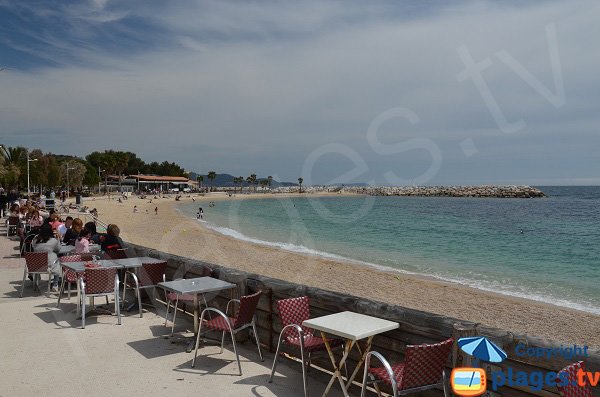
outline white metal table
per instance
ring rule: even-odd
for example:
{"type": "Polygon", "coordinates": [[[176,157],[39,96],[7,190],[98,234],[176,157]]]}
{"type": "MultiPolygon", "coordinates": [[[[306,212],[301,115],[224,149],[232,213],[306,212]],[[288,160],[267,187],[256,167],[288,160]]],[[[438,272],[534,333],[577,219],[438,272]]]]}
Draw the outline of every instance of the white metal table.
{"type": "Polygon", "coordinates": [[[371,348],[373,337],[378,334],[399,328],[398,323],[362,314],[347,311],[312,319],[305,320],[302,325],[319,331],[324,341],[331,361],[334,368],[334,373],[322,395],[326,397],[336,379],[338,380],[345,397],[349,397],[348,390],[357,374],[371,348]],[[355,345],[361,356],[354,371],[347,381],[345,382],[341,374],[341,369],[344,365],[348,357],[350,352],[355,345]],[[326,334],[331,334],[346,339],[345,349],[341,360],[337,363],[327,339],[326,334]],[[358,341],[367,338],[365,345],[361,347],[358,341]]]}
{"type": "Polygon", "coordinates": [[[187,294],[193,294],[194,298],[194,335],[197,335],[199,328],[199,301],[198,296],[207,293],[221,291],[229,289],[233,291],[236,285],[219,279],[208,277],[198,277],[200,278],[185,279],[163,282],[157,284],[167,290],[168,290],[180,295],[187,294]]]}

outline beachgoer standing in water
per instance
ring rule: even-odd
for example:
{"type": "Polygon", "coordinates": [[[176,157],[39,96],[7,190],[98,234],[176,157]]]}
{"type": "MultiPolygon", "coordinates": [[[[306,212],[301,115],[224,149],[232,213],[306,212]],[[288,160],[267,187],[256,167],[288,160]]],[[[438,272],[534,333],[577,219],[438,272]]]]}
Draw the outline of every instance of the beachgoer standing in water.
{"type": "Polygon", "coordinates": [[[200,207],[198,212],[197,215],[197,219],[203,219],[203,211],[202,207],[200,207]]]}

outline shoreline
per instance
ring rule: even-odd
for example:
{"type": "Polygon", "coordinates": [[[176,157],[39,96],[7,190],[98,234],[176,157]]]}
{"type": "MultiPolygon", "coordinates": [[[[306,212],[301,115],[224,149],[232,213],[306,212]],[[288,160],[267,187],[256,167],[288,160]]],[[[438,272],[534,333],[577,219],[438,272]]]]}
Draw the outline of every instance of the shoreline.
{"type": "MultiPolygon", "coordinates": [[[[179,255],[329,290],[341,292],[420,310],[484,324],[489,326],[551,339],[561,342],[578,343],[584,341],[591,345],[600,345],[600,336],[597,330],[600,325],[600,316],[589,312],[541,301],[494,292],[430,276],[382,268],[346,258],[328,258],[313,254],[296,252],[273,246],[239,239],[222,234],[208,226],[181,213],[177,206],[193,202],[189,197],[182,197],[182,201],[175,201],[172,197],[153,200],[152,204],[133,196],[129,200],[119,203],[115,200],[86,200],[86,205],[99,208],[100,219],[106,222],[119,224],[123,236],[127,241],[179,255]],[[154,229],[162,227],[162,236],[154,236],[136,232],[140,228],[146,230],[149,226],[154,229]],[[357,279],[370,280],[369,285],[355,285],[357,279]],[[131,214],[134,204],[141,210],[139,214],[131,214]],[[155,205],[160,208],[158,216],[153,213],[155,205]],[[148,215],[144,211],[146,207],[150,210],[148,215]]],[[[197,202],[228,200],[308,196],[304,194],[271,194],[236,194],[233,198],[223,194],[211,194],[201,197],[194,197],[197,202]]],[[[339,197],[338,193],[308,195],[312,197],[332,196],[339,197]]],[[[352,196],[357,194],[350,193],[341,195],[352,196]]]]}

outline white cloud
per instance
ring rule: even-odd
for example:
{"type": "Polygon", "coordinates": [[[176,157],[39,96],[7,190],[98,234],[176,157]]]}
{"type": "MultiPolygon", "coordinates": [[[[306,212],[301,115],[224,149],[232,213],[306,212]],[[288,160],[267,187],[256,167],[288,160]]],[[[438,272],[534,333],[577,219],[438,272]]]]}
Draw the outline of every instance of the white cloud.
{"type": "MultiPolygon", "coordinates": [[[[482,2],[431,10],[398,8],[395,4],[370,6],[347,3],[227,3],[223,2],[171,3],[161,9],[132,5],[127,10],[121,5],[100,1],[88,11],[76,10],[70,16],[98,23],[130,17],[152,22],[153,30],[131,32],[131,27],[119,25],[124,31],[157,43],[142,50],[112,51],[88,38],[94,31],[75,29],[85,44],[73,43],[72,38],[42,37],[50,47],[39,55],[60,61],[57,50],[69,53],[79,64],[65,62],[62,66],[0,75],[0,113],[0,130],[10,132],[46,129],[71,134],[66,147],[51,150],[84,153],[101,148],[132,149],[148,159],[181,161],[187,168],[205,171],[206,167],[242,175],[252,170],[261,174],[276,173],[295,181],[306,156],[320,145],[336,142],[354,147],[371,168],[361,180],[383,181],[383,172],[392,169],[408,178],[427,168],[427,153],[411,153],[405,156],[379,156],[367,145],[366,128],[377,115],[395,106],[411,108],[422,121],[415,126],[394,121],[381,130],[381,141],[392,143],[418,136],[432,139],[443,151],[442,169],[432,183],[458,180],[487,181],[493,177],[510,179],[529,178],[518,164],[560,158],[583,179],[596,176],[586,169],[592,155],[591,145],[600,143],[600,138],[589,133],[598,127],[597,100],[600,79],[597,75],[598,56],[594,46],[600,34],[595,18],[600,8],[594,2],[552,3],[527,7],[514,7],[482,2]],[[495,54],[504,49],[552,91],[553,80],[544,28],[556,23],[558,45],[566,93],[566,105],[556,108],[501,62],[495,54]],[[472,81],[458,82],[456,77],[464,68],[456,49],[465,44],[477,62],[489,57],[493,64],[482,73],[508,120],[524,119],[528,127],[513,137],[502,134],[472,81]],[[460,148],[461,141],[471,138],[478,152],[467,160],[460,148]],[[514,145],[536,145],[537,153],[522,153],[514,145]],[[575,155],[580,161],[568,161],[575,155]]],[[[322,167],[343,168],[338,158],[322,162],[322,167]]],[[[46,147],[53,142],[30,143],[24,137],[22,145],[46,147]]],[[[552,175],[541,173],[530,178],[551,179],[552,175]]]]}

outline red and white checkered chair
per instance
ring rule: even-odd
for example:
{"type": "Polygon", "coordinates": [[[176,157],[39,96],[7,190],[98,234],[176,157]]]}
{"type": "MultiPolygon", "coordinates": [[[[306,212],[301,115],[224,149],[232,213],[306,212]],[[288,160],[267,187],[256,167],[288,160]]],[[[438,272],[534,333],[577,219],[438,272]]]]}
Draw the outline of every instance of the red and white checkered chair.
{"type": "Polygon", "coordinates": [[[151,288],[155,289],[158,283],[166,281],[166,274],[167,262],[156,263],[142,264],[142,267],[136,272],[127,271],[124,276],[122,302],[125,302],[126,292],[127,288],[134,289],[137,297],[140,318],[143,318],[141,296],[140,290],[151,288]]]}
{"type": "Polygon", "coordinates": [[[582,387],[577,382],[577,374],[580,370],[585,372],[585,364],[582,360],[578,362],[573,363],[561,370],[558,374],[556,379],[557,387],[562,397],[593,397],[591,387],[589,383],[582,387]],[[566,379],[569,384],[564,385],[566,379]]]}
{"type": "Polygon", "coordinates": [[[240,300],[235,299],[229,300],[225,313],[215,308],[207,308],[202,311],[200,321],[200,327],[197,337],[192,365],[194,368],[198,349],[202,327],[222,332],[221,353],[223,352],[223,348],[225,333],[229,332],[231,336],[236,357],[240,376],[242,375],[242,371],[239,357],[236,346],[235,338],[235,334],[243,330],[251,327],[254,335],[261,361],[264,361],[260,347],[260,343],[256,329],[255,322],[255,313],[262,291],[259,291],[253,294],[241,297],[240,300]],[[231,303],[239,303],[239,307],[236,316],[230,316],[227,315],[231,303]],[[214,318],[204,322],[204,316],[211,312],[218,314],[214,318]]]}
{"type": "Polygon", "coordinates": [[[48,283],[48,292],[50,291],[50,287],[51,283],[52,275],[49,268],[48,257],[48,252],[25,252],[25,263],[24,272],[20,297],[22,297],[24,292],[25,285],[25,281],[28,275],[33,275],[33,286],[35,290],[39,289],[37,285],[37,277],[43,274],[47,274],[49,278],[48,283]]]}
{"type": "MultiPolygon", "coordinates": [[[[310,299],[306,296],[301,297],[291,298],[277,301],[276,304],[283,327],[279,337],[276,354],[274,360],[269,383],[273,381],[280,349],[282,343],[290,345],[300,350],[302,364],[302,368],[304,391],[305,396],[308,396],[306,372],[310,366],[311,360],[311,354],[315,352],[323,352],[327,351],[325,343],[322,337],[318,335],[314,335],[314,330],[302,325],[304,321],[310,319],[310,299]],[[305,359],[305,352],[308,352],[308,359],[305,359]]],[[[343,346],[344,340],[335,338],[329,338],[328,341],[331,347],[343,346]]]]}
{"type": "MultiPolygon", "coordinates": [[[[62,295],[64,291],[65,284],[67,284],[68,292],[68,299],[72,298],[71,297],[71,284],[76,284],[79,278],[83,273],[78,273],[66,267],[62,266],[62,280],[58,298],[57,307],[59,307],[62,295]]],[[[61,263],[76,262],[84,262],[93,260],[93,254],[78,254],[76,255],[69,255],[63,256],[59,258],[61,263]]]]}
{"type": "Polygon", "coordinates": [[[411,345],[406,346],[404,362],[391,366],[380,353],[373,351],[369,352],[366,357],[361,397],[364,397],[368,383],[373,383],[377,392],[381,397],[378,384],[382,382],[392,387],[394,397],[418,392],[429,389],[442,387],[445,396],[448,396],[445,367],[450,357],[454,340],[450,338],[442,342],[433,344],[411,345]],[[371,368],[370,364],[373,357],[377,358],[383,366],[371,368]]]}
{"type": "Polygon", "coordinates": [[[82,329],[85,328],[86,304],[86,298],[91,297],[93,302],[93,298],[97,296],[105,296],[114,295],[115,305],[115,312],[118,318],[117,324],[121,326],[121,317],[119,299],[119,277],[115,268],[92,268],[90,269],[86,269],[82,277],[79,278],[80,289],[81,295],[80,295],[82,310],[81,316],[82,318],[82,329]]]}

